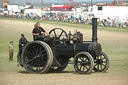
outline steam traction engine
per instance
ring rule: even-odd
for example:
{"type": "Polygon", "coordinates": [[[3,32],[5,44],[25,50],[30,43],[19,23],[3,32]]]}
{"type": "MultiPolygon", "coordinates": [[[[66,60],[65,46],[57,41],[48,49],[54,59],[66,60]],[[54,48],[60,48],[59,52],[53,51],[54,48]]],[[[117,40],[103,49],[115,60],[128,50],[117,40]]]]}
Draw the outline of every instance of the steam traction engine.
{"type": "Polygon", "coordinates": [[[68,35],[63,29],[59,28],[55,28],[50,31],[49,34],[53,36],[47,37],[49,36],[37,36],[35,41],[33,41],[27,44],[23,50],[22,53],[21,57],[19,58],[19,62],[28,72],[33,73],[37,73],[56,72],[60,72],[64,70],[67,66],[70,58],[74,57],[74,68],[78,73],[83,74],[87,74],[92,72],[93,69],[96,72],[106,72],[109,67],[109,60],[107,56],[102,50],[101,46],[98,42],[97,44],[97,18],[93,18],[92,21],[92,41],[83,41],[83,34],[81,33],[76,31],[75,34],[71,34],[71,32],[70,31],[68,35]],[[59,33],[56,32],[59,31],[59,33]],[[60,35],[57,35],[58,34],[60,35]]]}

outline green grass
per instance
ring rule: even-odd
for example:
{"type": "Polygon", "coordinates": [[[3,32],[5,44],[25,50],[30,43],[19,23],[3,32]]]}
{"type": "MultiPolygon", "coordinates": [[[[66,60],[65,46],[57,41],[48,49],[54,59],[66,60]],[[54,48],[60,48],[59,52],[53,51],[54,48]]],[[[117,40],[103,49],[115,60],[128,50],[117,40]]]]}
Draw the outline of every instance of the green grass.
{"type": "Polygon", "coordinates": [[[17,66],[17,65],[16,52],[13,59],[13,60],[15,60],[10,62],[8,59],[8,53],[0,53],[0,72],[17,72],[25,70],[25,69],[17,66]]]}
{"type": "MultiPolygon", "coordinates": [[[[16,58],[18,50],[18,46],[19,40],[18,42],[19,36],[14,36],[16,35],[20,35],[17,33],[14,34],[13,31],[9,32],[11,31],[6,30],[1,32],[0,33],[0,72],[16,72],[25,70],[24,68],[18,67],[17,66],[17,62],[16,64],[17,59],[16,58]],[[9,62],[8,59],[8,53],[7,49],[6,49],[9,44],[10,40],[14,41],[14,48],[15,52],[14,56],[14,60],[13,62],[9,62]],[[11,35],[8,36],[7,33],[10,32],[11,35]]],[[[121,44],[119,45],[111,43],[105,43],[105,41],[102,42],[102,47],[105,52],[109,57],[110,61],[110,69],[108,70],[127,70],[128,72],[128,45],[125,46],[121,44]]],[[[57,22],[49,21],[30,20],[26,19],[12,19],[4,18],[0,18],[0,19],[5,20],[11,20],[9,21],[13,20],[17,21],[34,22],[39,22],[44,23],[57,25],[68,26],[69,28],[72,27],[76,28],[91,29],[91,25],[76,24],[68,23],[57,22]]],[[[105,27],[98,26],[98,30],[101,30],[110,31],[114,33],[115,32],[127,33],[128,31],[128,29],[124,28],[124,29],[119,28],[105,27]]],[[[70,64],[67,69],[69,69],[73,70],[73,65],[70,64]]],[[[29,39],[31,39],[31,36],[29,36],[29,39]]],[[[73,63],[73,59],[71,59],[72,61],[73,63]]],[[[1,27],[1,23],[0,25],[1,27]]]]}

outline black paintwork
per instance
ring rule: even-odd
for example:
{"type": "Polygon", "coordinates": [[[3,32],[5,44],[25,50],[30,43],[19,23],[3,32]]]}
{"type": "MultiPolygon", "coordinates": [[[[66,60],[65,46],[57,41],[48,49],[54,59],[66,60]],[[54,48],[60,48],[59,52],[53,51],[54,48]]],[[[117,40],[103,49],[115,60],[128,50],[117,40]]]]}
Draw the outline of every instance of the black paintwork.
{"type": "MultiPolygon", "coordinates": [[[[59,28],[52,29],[49,33],[49,34],[52,33],[55,35],[53,37],[45,36],[38,36],[37,35],[36,40],[46,42],[51,48],[53,52],[53,56],[55,57],[53,62],[57,63],[56,62],[57,58],[60,57],[63,59],[68,59],[75,56],[78,52],[80,52],[85,51],[90,53],[94,59],[98,56],[100,56],[102,51],[101,45],[98,43],[97,42],[97,20],[98,19],[94,18],[92,20],[92,41],[88,42],[83,41],[83,34],[79,32],[76,33],[72,35],[70,31],[68,35],[63,29],[59,28]],[[56,29],[59,30],[57,29],[61,30],[61,33],[58,35],[57,36],[56,29]],[[66,39],[60,39],[60,37],[64,34],[66,37],[66,39]]],[[[60,65],[59,63],[58,65],[60,65]]]]}

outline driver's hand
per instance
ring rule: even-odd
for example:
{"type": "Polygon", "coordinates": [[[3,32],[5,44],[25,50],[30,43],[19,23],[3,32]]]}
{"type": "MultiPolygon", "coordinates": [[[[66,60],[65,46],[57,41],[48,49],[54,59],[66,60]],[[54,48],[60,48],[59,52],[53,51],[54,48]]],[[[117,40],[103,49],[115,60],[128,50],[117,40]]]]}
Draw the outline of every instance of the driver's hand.
{"type": "Polygon", "coordinates": [[[50,38],[50,34],[46,34],[49,36],[50,38]]]}
{"type": "Polygon", "coordinates": [[[39,35],[39,33],[35,34],[38,35],[39,35]]]}
{"type": "Polygon", "coordinates": [[[23,46],[24,46],[24,44],[20,44],[23,46]]]}

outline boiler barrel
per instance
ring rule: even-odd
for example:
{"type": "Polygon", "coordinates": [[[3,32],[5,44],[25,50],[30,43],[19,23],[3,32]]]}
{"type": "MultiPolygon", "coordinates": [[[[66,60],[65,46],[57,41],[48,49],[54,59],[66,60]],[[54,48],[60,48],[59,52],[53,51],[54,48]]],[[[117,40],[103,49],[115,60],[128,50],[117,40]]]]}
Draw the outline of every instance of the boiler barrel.
{"type": "Polygon", "coordinates": [[[56,46],[56,47],[55,51],[57,55],[64,55],[69,57],[73,57],[74,56],[79,52],[85,51],[90,53],[91,55],[95,56],[99,56],[101,53],[102,49],[100,44],[98,43],[80,43],[78,44],[71,44],[66,46],[62,45],[60,46],[56,46]]]}
{"type": "Polygon", "coordinates": [[[62,55],[73,56],[77,53],[83,51],[84,51],[88,52],[88,48],[91,43],[79,43],[75,44],[71,44],[64,46],[65,45],[60,46],[56,46],[56,51],[58,55],[62,55]]]}

